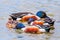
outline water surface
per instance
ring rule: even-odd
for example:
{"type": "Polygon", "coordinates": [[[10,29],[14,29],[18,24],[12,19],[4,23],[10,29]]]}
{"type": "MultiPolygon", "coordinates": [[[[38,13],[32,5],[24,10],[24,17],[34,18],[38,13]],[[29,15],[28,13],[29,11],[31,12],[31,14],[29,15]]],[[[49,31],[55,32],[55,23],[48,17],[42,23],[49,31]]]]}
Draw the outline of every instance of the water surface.
{"type": "Polygon", "coordinates": [[[60,21],[60,17],[59,19],[60,15],[59,12],[60,14],[60,0],[0,0],[0,40],[60,40],[60,22],[58,22],[56,21],[60,21]],[[13,30],[11,30],[7,29],[5,25],[10,14],[12,13],[19,12],[23,12],[28,11],[34,13],[34,14],[38,11],[40,10],[44,11],[48,14],[51,14],[55,16],[50,16],[56,20],[54,27],[55,25],[55,29],[50,33],[38,34],[29,34],[23,33],[19,34],[13,30]]]}

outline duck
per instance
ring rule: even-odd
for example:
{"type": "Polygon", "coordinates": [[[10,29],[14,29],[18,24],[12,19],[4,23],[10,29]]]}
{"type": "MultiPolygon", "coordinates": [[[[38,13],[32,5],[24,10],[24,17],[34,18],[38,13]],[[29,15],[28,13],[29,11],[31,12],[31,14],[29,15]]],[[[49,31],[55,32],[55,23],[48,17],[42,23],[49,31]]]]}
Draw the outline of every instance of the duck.
{"type": "Polygon", "coordinates": [[[27,15],[22,17],[22,21],[27,21],[25,22],[29,21],[29,19],[37,20],[38,18],[34,15],[27,15]]]}
{"type": "Polygon", "coordinates": [[[31,25],[43,25],[44,23],[44,21],[40,21],[36,20],[32,22],[31,21],[31,25]]]}
{"type": "Polygon", "coordinates": [[[20,20],[20,18],[19,18],[16,20],[11,19],[13,18],[9,18],[7,24],[6,22],[6,27],[10,29],[20,29],[26,26],[22,23],[17,20],[20,20]]]}
{"type": "Polygon", "coordinates": [[[39,28],[34,26],[30,26],[28,27],[20,29],[22,30],[26,33],[37,33],[35,34],[40,33],[39,28]]]}
{"type": "Polygon", "coordinates": [[[12,18],[8,18],[8,22],[6,23],[6,27],[10,29],[15,27],[15,25],[13,23],[13,19],[12,18]]]}
{"type": "Polygon", "coordinates": [[[24,16],[29,14],[34,15],[33,13],[29,12],[20,12],[16,13],[13,13],[9,15],[13,20],[16,20],[18,18],[22,18],[24,16]]]}
{"type": "Polygon", "coordinates": [[[41,28],[39,28],[35,26],[29,26],[31,27],[27,27],[20,29],[24,31],[22,32],[29,33],[33,33],[38,34],[42,33],[49,32],[49,30],[41,28]]]}
{"type": "Polygon", "coordinates": [[[46,13],[43,11],[39,11],[36,13],[36,17],[37,16],[44,20],[45,22],[50,24],[50,26],[54,26],[55,20],[50,18],[51,17],[48,17],[46,13]]]}

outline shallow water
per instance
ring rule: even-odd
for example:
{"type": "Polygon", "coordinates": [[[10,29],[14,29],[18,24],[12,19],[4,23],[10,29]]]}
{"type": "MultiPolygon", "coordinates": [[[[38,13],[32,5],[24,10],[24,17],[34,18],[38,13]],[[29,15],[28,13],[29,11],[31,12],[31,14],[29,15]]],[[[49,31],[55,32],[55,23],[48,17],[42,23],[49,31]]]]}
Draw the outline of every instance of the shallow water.
{"type": "Polygon", "coordinates": [[[60,40],[60,17],[59,19],[60,15],[60,13],[59,15],[60,11],[59,12],[60,9],[60,0],[52,0],[54,1],[50,0],[28,0],[30,1],[26,0],[0,0],[0,40],[60,40]],[[37,34],[32,34],[20,33],[20,34],[16,32],[13,30],[11,30],[7,29],[5,25],[10,14],[12,13],[19,12],[28,11],[34,13],[36,13],[38,11],[41,10],[45,11],[47,14],[51,14],[54,16],[49,15],[56,20],[55,25],[54,24],[55,28],[51,33],[37,34]]]}

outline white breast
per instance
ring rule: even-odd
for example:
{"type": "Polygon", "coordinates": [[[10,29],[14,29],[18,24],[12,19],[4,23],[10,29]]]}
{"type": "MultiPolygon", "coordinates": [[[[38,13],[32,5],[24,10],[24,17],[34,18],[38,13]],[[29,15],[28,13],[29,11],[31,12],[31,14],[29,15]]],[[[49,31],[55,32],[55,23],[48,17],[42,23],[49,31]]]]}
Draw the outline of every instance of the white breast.
{"type": "Polygon", "coordinates": [[[40,32],[46,32],[45,29],[39,29],[40,32]]]}

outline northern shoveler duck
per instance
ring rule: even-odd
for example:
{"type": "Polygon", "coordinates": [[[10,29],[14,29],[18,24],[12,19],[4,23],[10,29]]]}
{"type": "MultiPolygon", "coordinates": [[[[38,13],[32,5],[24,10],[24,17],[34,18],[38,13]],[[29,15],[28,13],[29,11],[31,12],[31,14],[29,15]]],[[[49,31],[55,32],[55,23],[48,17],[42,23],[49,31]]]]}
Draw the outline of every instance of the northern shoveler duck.
{"type": "Polygon", "coordinates": [[[13,20],[16,20],[17,18],[21,18],[26,15],[30,14],[31,15],[35,15],[33,13],[29,12],[21,12],[17,13],[13,13],[9,16],[12,17],[13,20]]]}

